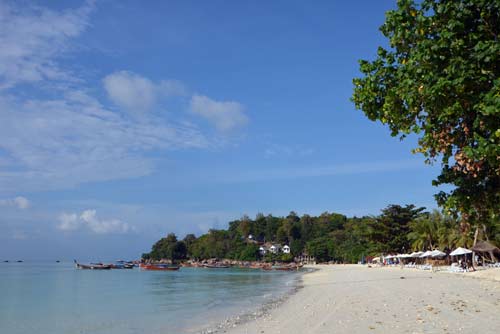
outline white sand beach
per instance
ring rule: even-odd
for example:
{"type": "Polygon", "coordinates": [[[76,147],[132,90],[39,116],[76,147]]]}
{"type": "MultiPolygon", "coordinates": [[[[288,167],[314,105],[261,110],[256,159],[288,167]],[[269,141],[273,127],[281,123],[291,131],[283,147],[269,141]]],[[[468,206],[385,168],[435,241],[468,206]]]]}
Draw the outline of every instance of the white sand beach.
{"type": "Polygon", "coordinates": [[[396,268],[370,268],[358,265],[316,266],[320,270],[304,275],[304,288],[281,305],[264,316],[226,331],[231,334],[256,333],[283,334],[308,333],[500,333],[500,282],[494,280],[500,272],[496,270],[471,275],[467,274],[446,274],[396,268]]]}

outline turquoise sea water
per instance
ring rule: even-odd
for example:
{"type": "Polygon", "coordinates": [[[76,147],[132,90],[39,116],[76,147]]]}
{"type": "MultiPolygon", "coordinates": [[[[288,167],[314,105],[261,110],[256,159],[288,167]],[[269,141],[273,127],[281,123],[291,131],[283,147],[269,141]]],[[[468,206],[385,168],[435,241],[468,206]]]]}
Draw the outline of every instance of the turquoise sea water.
{"type": "Polygon", "coordinates": [[[0,263],[0,333],[18,334],[49,333],[53,334],[92,333],[122,334],[175,333],[195,333],[206,326],[216,324],[228,317],[251,311],[291,290],[297,282],[299,274],[287,272],[234,269],[181,268],[178,272],[150,272],[137,269],[104,271],[76,270],[72,263],[26,263],[0,263]]]}

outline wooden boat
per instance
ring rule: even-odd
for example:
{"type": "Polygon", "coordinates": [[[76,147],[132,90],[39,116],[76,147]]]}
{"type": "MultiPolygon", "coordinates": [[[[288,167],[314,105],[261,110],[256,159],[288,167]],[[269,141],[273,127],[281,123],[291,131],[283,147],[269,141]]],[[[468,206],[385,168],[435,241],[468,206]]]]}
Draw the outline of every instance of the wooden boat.
{"type": "Polygon", "coordinates": [[[81,264],[74,260],[75,265],[77,269],[99,270],[107,270],[111,269],[111,265],[105,265],[101,263],[91,263],[87,265],[85,264],[81,264]]]}
{"type": "Polygon", "coordinates": [[[134,268],[134,264],[132,263],[128,263],[117,261],[118,262],[114,264],[110,264],[112,270],[113,269],[132,269],[134,268]]]}
{"type": "Polygon", "coordinates": [[[205,268],[216,269],[230,268],[230,266],[229,265],[221,264],[204,264],[204,266],[205,268]]]}
{"type": "Polygon", "coordinates": [[[175,271],[181,269],[179,268],[181,267],[172,265],[164,264],[140,264],[139,266],[142,270],[161,271],[175,271]]]}

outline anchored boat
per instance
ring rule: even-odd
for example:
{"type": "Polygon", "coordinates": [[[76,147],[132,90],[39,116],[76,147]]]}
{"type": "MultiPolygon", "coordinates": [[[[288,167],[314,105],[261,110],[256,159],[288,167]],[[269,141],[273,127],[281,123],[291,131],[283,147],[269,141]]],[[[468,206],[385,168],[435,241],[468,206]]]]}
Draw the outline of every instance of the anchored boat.
{"type": "Polygon", "coordinates": [[[111,269],[111,265],[105,265],[101,263],[79,264],[75,259],[74,262],[77,269],[99,270],[107,270],[111,269]]]}
{"type": "Polygon", "coordinates": [[[229,265],[221,264],[204,264],[205,269],[206,268],[217,269],[229,268],[230,267],[229,265]]]}
{"type": "Polygon", "coordinates": [[[179,266],[164,264],[140,264],[139,266],[142,270],[161,271],[175,271],[180,269],[180,267],[179,266]]]}

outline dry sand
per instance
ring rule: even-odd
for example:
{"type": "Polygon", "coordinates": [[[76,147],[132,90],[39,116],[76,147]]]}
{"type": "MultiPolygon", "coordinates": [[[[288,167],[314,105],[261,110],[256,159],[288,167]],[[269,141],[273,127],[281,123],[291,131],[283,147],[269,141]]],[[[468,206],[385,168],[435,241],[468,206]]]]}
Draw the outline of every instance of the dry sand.
{"type": "MultiPolygon", "coordinates": [[[[464,275],[454,275],[396,268],[371,268],[355,265],[315,266],[321,270],[304,275],[304,288],[294,295],[283,304],[262,317],[226,331],[231,334],[256,333],[272,334],[333,333],[382,333],[386,334],[399,333],[500,333],[500,282],[488,279],[474,279],[464,275]]],[[[487,276],[496,276],[490,272],[487,276]]]]}

